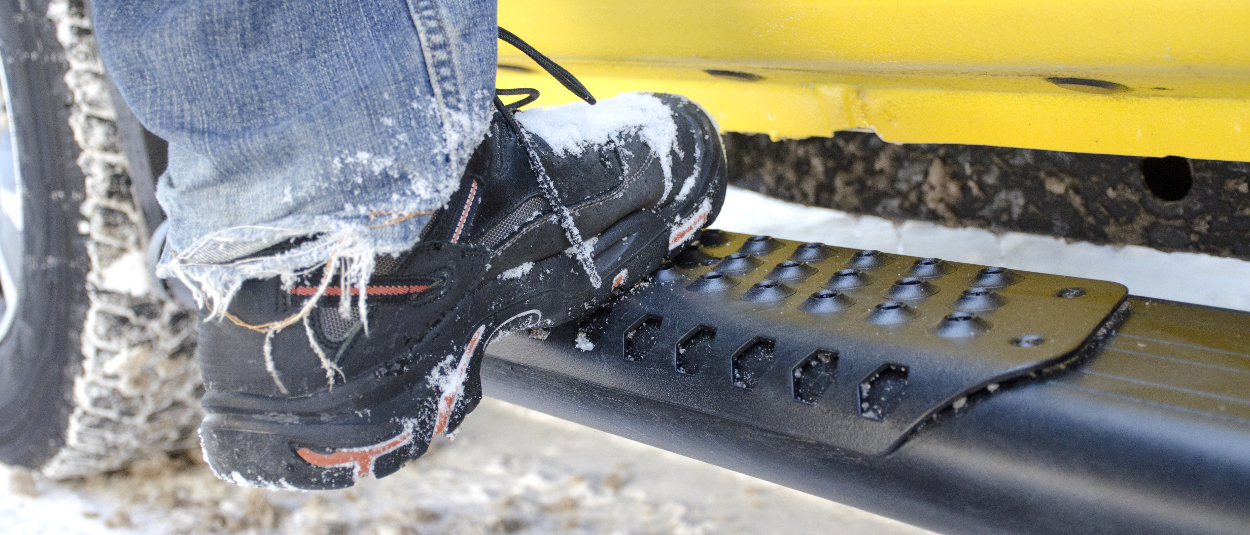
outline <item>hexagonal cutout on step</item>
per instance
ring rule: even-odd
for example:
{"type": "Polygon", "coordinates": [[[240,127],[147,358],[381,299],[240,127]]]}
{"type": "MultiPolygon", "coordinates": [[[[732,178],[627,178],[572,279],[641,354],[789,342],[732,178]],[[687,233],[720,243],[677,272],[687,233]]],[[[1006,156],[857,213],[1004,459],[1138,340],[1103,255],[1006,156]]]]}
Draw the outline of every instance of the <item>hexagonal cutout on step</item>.
{"type": "Polygon", "coordinates": [[[740,388],[750,388],[754,387],[771,366],[774,359],[775,340],[762,337],[755,337],[737,350],[731,360],[731,372],[732,384],[740,388]]]}
{"type": "Polygon", "coordinates": [[[889,363],[883,365],[858,384],[859,411],[861,416],[867,419],[878,421],[884,421],[893,410],[897,407],[905,393],[908,380],[908,367],[901,365],[889,363]]]}
{"type": "Polygon", "coordinates": [[[650,353],[657,343],[662,333],[662,317],[650,314],[647,315],[634,322],[632,326],[626,330],[623,336],[623,354],[625,359],[631,361],[642,361],[648,353],[650,353]]]}
{"type": "Polygon", "coordinates": [[[689,375],[697,374],[705,363],[711,362],[712,354],[712,347],[716,334],[716,328],[703,325],[699,325],[681,337],[674,347],[674,367],[677,372],[689,375]]]}
{"type": "Polygon", "coordinates": [[[838,358],[838,352],[821,349],[818,349],[807,356],[794,367],[792,374],[793,395],[795,400],[809,404],[814,404],[835,381],[838,358]]]}

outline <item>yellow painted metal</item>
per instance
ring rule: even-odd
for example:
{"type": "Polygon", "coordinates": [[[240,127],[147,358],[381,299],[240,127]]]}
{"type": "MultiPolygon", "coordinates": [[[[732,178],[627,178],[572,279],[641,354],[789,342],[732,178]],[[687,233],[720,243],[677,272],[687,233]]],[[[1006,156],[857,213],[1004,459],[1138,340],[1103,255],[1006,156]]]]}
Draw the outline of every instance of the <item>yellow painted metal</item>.
{"type": "MultiPolygon", "coordinates": [[[[826,136],[843,129],[870,129],[892,142],[981,144],[1079,152],[1250,161],[1250,1],[1244,0],[827,0],[666,0],[499,0],[500,23],[569,69],[600,98],[635,89],[685,94],[710,109],[723,130],[766,133],[775,138],[826,136]]],[[[544,92],[540,104],[557,104],[575,99],[525,57],[501,43],[498,87],[535,87],[544,92]]]]}

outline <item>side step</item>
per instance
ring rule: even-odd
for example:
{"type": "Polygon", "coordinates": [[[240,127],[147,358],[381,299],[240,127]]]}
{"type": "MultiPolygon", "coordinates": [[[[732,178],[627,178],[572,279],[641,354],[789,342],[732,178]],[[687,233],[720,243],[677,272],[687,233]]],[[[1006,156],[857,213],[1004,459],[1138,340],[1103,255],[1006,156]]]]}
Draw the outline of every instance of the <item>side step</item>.
{"type": "Polygon", "coordinates": [[[491,344],[483,368],[486,394],[923,527],[954,531],[1114,531],[1239,532],[1250,521],[1250,314],[1129,297],[1119,284],[708,231],[699,244],[640,286],[581,323],[557,327],[542,341],[516,335],[491,344]]]}

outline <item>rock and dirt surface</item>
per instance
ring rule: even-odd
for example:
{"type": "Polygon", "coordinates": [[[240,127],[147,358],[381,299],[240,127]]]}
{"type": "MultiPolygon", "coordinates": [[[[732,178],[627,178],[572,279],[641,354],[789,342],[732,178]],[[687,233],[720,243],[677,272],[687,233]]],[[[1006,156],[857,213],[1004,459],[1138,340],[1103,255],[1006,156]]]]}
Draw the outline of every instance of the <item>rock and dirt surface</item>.
{"type": "Polygon", "coordinates": [[[868,132],[838,132],[833,137],[771,142],[766,135],[727,134],[725,138],[732,184],[794,202],[897,220],[930,221],[951,227],[1026,232],[1100,244],[1139,245],[1167,251],[1195,252],[1250,260],[1250,163],[1174,158],[1161,159],[952,144],[892,144],[868,132]]]}
{"type": "Polygon", "coordinates": [[[364,481],[353,489],[314,493],[246,489],[216,480],[195,453],[153,458],[116,473],[57,483],[32,476],[25,472],[7,471],[7,493],[0,495],[0,513],[7,533],[91,534],[230,533],[335,535],[360,533],[375,535],[525,533],[663,533],[686,534],[739,533],[849,533],[920,534],[922,530],[488,398],[466,423],[453,443],[438,440],[427,455],[386,479],[364,481]]]}

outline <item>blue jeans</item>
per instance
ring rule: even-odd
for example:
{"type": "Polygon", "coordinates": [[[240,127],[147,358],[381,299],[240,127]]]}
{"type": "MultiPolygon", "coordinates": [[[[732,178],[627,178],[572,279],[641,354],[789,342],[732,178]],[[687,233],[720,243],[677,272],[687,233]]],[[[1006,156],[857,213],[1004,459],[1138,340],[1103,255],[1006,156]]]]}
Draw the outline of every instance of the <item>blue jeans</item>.
{"type": "Polygon", "coordinates": [[[161,274],[179,276],[222,306],[245,279],[293,275],[331,260],[352,264],[349,275],[369,277],[375,255],[411,249],[432,211],[443,205],[457,186],[469,158],[485,134],[491,116],[496,60],[496,9],[494,0],[95,0],[96,34],[107,66],[127,103],[146,127],[170,143],[169,167],[158,184],[158,199],[170,218],[168,241],[161,274]],[[308,239],[279,253],[257,253],[296,237],[308,239]]]}

